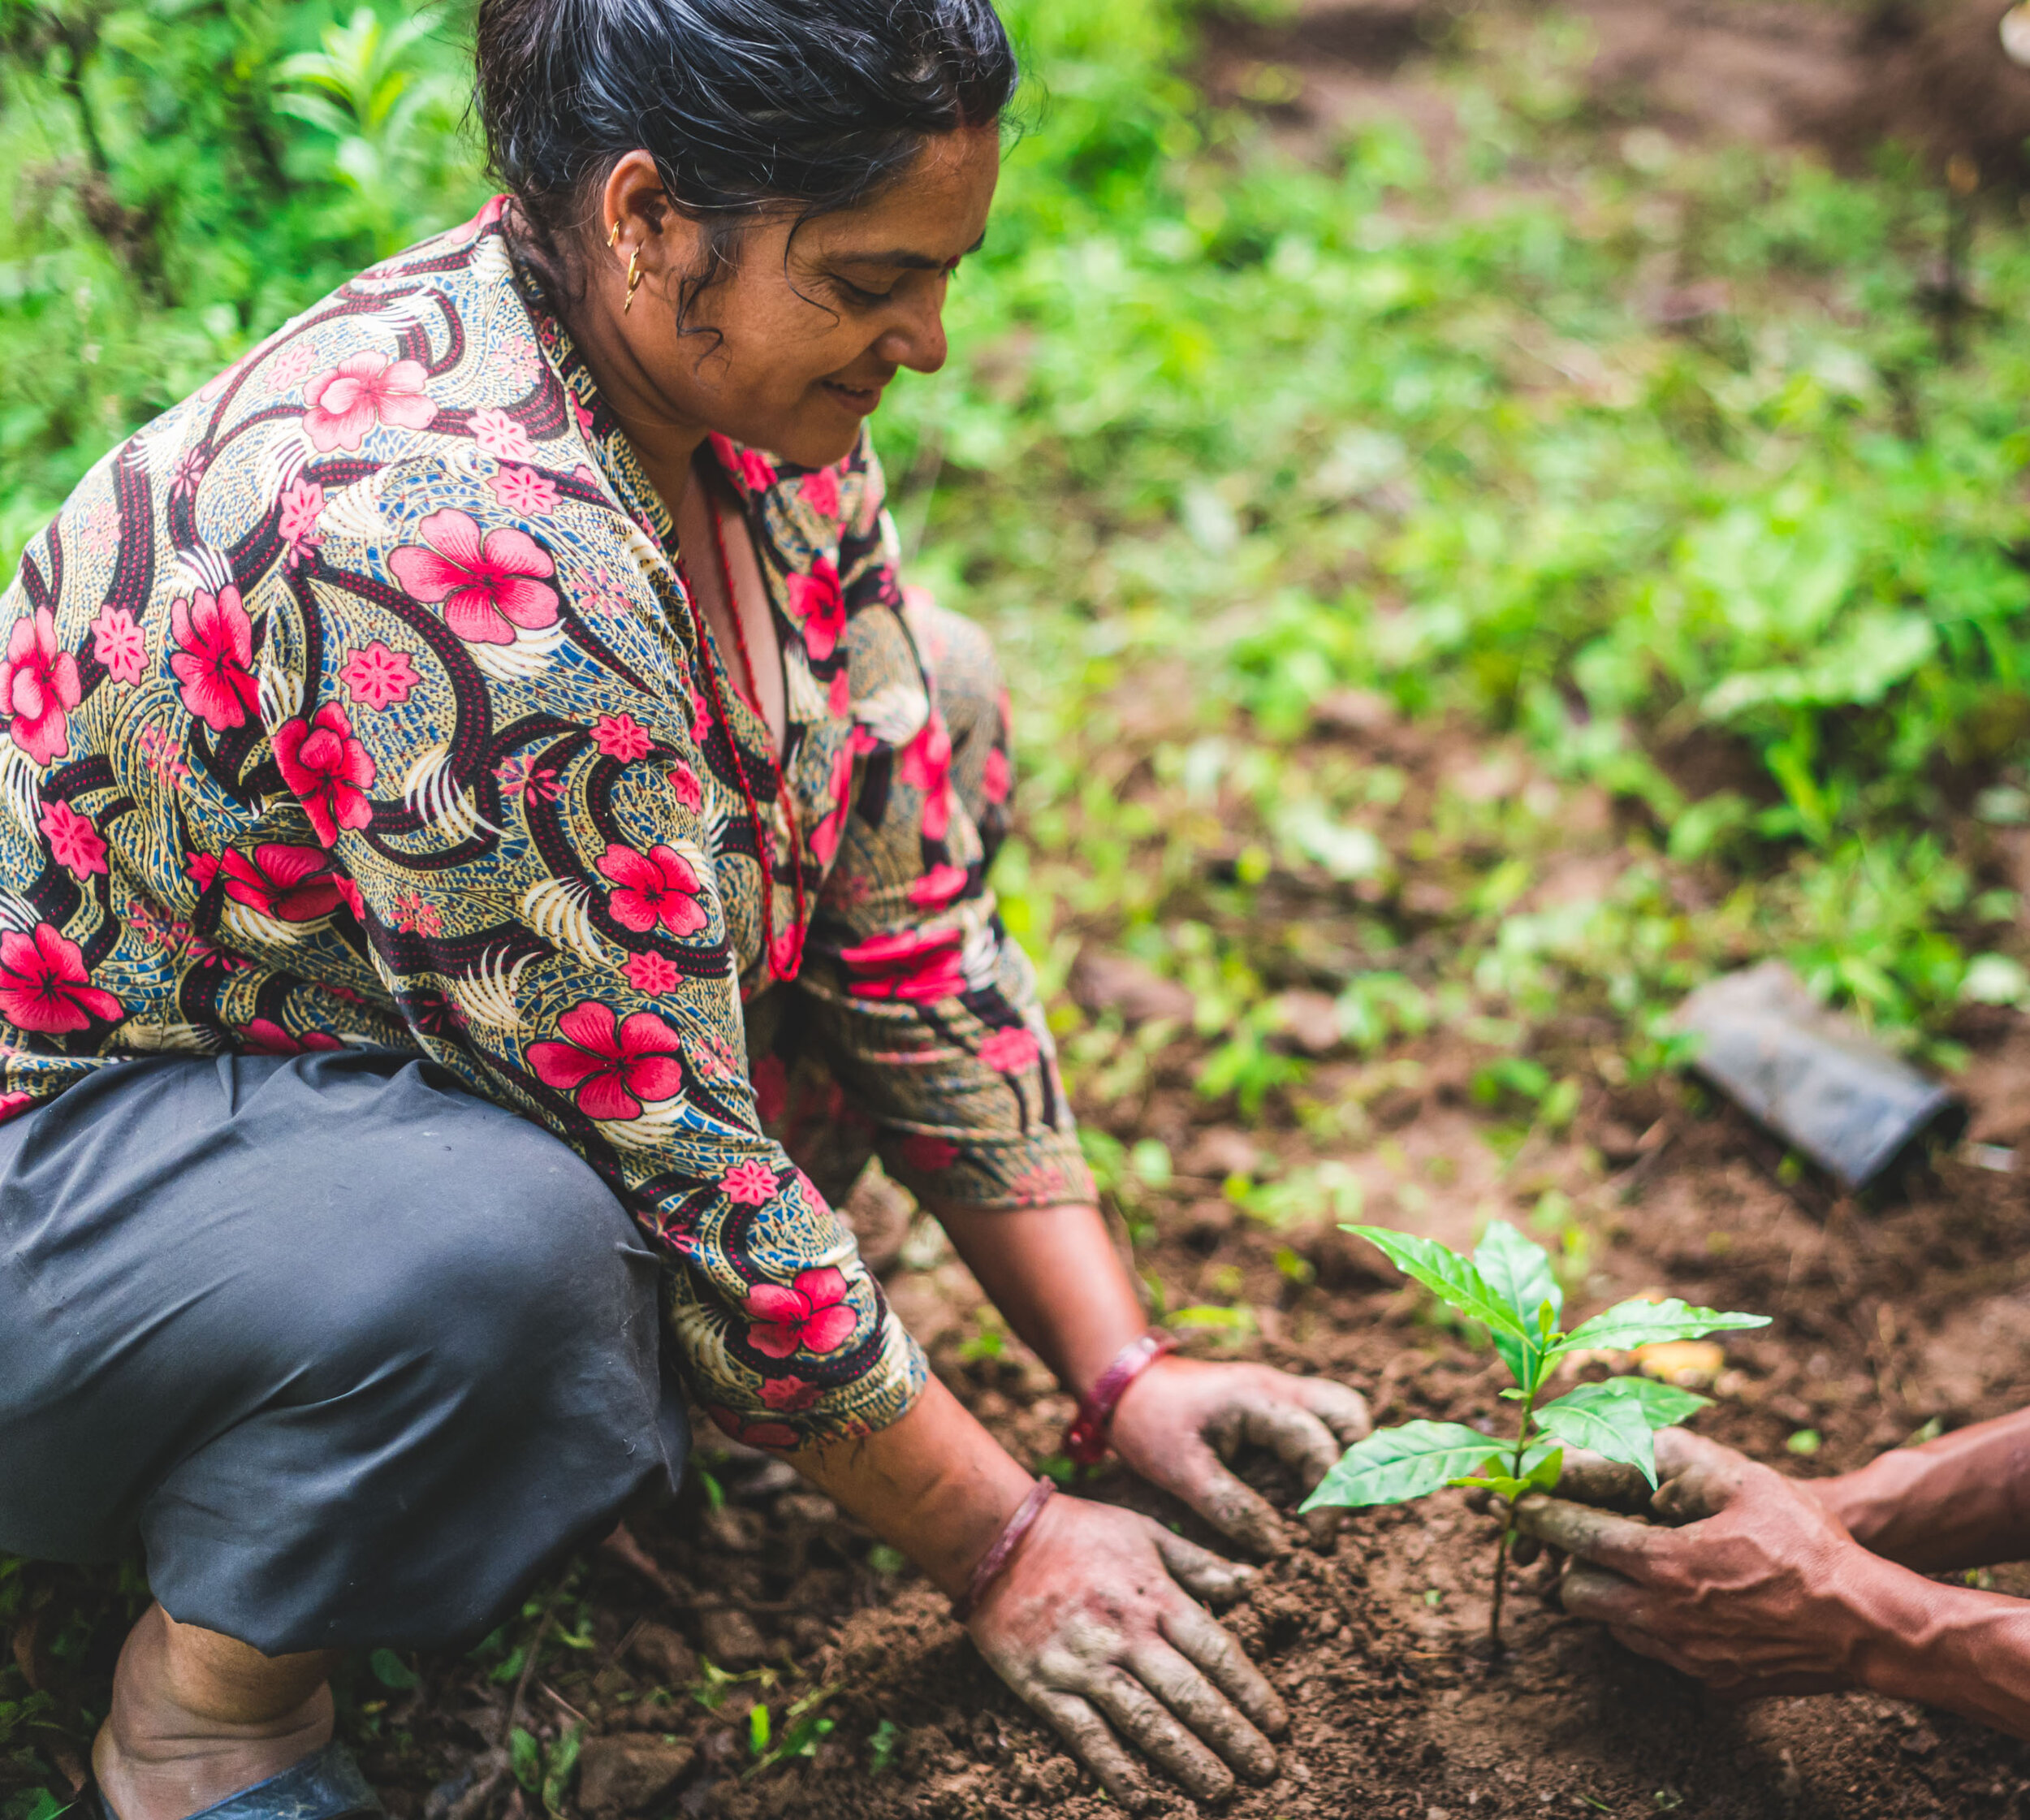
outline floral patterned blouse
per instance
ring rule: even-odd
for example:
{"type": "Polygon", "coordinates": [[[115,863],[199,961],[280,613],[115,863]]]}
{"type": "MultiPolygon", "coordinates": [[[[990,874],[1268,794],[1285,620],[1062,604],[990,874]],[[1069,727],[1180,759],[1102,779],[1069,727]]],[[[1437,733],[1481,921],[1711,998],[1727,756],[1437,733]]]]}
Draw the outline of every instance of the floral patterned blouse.
{"type": "Polygon", "coordinates": [[[624,1198],[670,1260],[668,1311],[696,1392],[730,1432],[771,1446],[876,1430],[909,1407],[925,1370],[831,1209],[762,1127],[745,1043],[788,995],[896,1177],[942,1204],[1008,1208],[1089,1193],[1029,966],[998,923],[976,827],[951,785],[949,741],[903,612],[879,467],[866,442],[837,466],[805,471],[716,439],[714,450],[754,538],[784,653],[789,733],[784,755],[692,629],[667,513],[537,287],[510,254],[497,199],[471,222],[361,274],[105,458],[28,550],[6,597],[0,694],[0,1114],[11,1116],[111,1061],[150,1052],[286,1053],[362,1044],[414,1051],[569,1142],[624,1198]],[[769,848],[777,952],[765,957],[758,819],[769,848]]]}

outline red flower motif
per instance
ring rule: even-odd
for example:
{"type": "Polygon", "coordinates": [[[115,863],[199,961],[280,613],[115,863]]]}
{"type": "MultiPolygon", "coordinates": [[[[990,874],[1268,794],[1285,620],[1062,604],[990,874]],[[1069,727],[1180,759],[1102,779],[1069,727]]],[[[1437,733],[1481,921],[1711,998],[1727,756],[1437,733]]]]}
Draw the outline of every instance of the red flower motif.
{"type": "Polygon", "coordinates": [[[960,963],[962,933],[953,929],[925,932],[912,931],[876,936],[841,951],[840,958],[849,969],[849,992],[857,997],[922,1001],[954,996],[965,988],[960,963]]]}
{"type": "Polygon", "coordinates": [[[1039,1048],[1034,1035],[1026,1029],[1009,1027],[996,1030],[982,1041],[978,1052],[981,1060],[996,1071],[1011,1075],[1034,1066],[1039,1057],[1039,1048]]]}
{"type": "Polygon", "coordinates": [[[652,745],[651,735],[629,715],[602,715],[594,728],[594,743],[603,755],[624,762],[631,762],[646,756],[652,745]]]}
{"type": "Polygon", "coordinates": [[[256,709],[258,690],[251,670],[251,622],[237,589],[228,585],[215,596],[199,590],[188,601],[179,597],[171,604],[171,630],[179,648],[171,657],[171,668],[181,683],[179,694],[184,707],[216,732],[243,726],[256,709]]]}
{"type": "Polygon", "coordinates": [[[959,896],[967,884],[969,875],[966,869],[946,862],[938,863],[909,886],[907,895],[912,905],[932,912],[944,909],[959,896]]]}
{"type": "Polygon", "coordinates": [[[702,808],[703,800],[702,786],[697,773],[688,763],[679,761],[667,775],[680,804],[694,812],[702,808]]]}
{"type": "Polygon", "coordinates": [[[80,946],[49,923],[41,923],[31,935],[13,931],[0,933],[0,1017],[20,1030],[54,1034],[84,1031],[94,1018],[110,1022],[123,1016],[123,1005],[112,994],[92,987],[80,946]]]}
{"type": "Polygon", "coordinates": [[[378,423],[388,423],[413,430],[425,429],[436,416],[435,407],[424,394],[427,375],[421,364],[411,359],[391,361],[387,355],[368,352],[352,356],[306,386],[304,395],[308,407],[303,425],[314,447],[326,454],[338,447],[358,451],[368,431],[378,423]]]}
{"type": "Polygon", "coordinates": [[[784,1424],[749,1420],[721,1405],[707,1406],[706,1414],[728,1437],[746,1446],[785,1452],[799,1446],[800,1436],[784,1424]]]}
{"type": "Polygon", "coordinates": [[[393,649],[377,640],[352,654],[339,674],[352,698],[369,709],[377,711],[405,702],[418,680],[408,651],[393,649]]]}
{"type": "Polygon", "coordinates": [[[563,1014],[557,1027],[565,1041],[532,1044],[526,1053],[531,1066],[545,1085],[575,1093],[579,1110],[594,1119],[632,1120],[641,1116],[644,1101],[660,1101],[674,1096],[681,1087],[678,1033],[653,1014],[638,1013],[618,1023],[612,1008],[588,999],[563,1014]]]}
{"type": "Polygon", "coordinates": [[[255,1018],[240,1028],[245,1053],[284,1057],[309,1051],[337,1051],[344,1046],[336,1037],[322,1031],[308,1031],[298,1039],[271,1019],[255,1018]]]}
{"type": "Polygon", "coordinates": [[[58,646],[52,610],[45,607],[16,620],[11,629],[4,663],[0,663],[0,702],[4,702],[13,742],[40,766],[68,754],[67,710],[78,705],[82,690],[74,655],[58,646]]]}
{"type": "Polygon", "coordinates": [[[299,478],[281,494],[278,502],[278,532],[286,547],[285,567],[292,570],[301,564],[305,551],[321,544],[323,538],[317,528],[324,505],[323,489],[318,482],[299,478]]]}
{"type": "MultiPolygon", "coordinates": [[[[28,1110],[36,1103],[32,1096],[24,1092],[9,1092],[0,1094],[0,1123],[3,1123],[28,1110]]],[[[762,1394],[767,1401],[767,1386],[762,1394]]]]}
{"type": "Polygon", "coordinates": [[[983,771],[983,789],[988,801],[998,804],[1007,801],[1011,793],[1013,782],[1012,766],[1005,751],[998,746],[990,750],[984,762],[983,771]]]}
{"type": "Polygon", "coordinates": [[[93,655],[115,682],[127,685],[138,685],[144,671],[146,653],[145,634],[127,608],[103,605],[93,624],[93,655]]]}
{"type": "Polygon", "coordinates": [[[477,411],[470,420],[476,444],[482,452],[503,461],[528,462],[534,454],[533,445],[524,427],[502,409],[491,409],[477,411]]]}
{"type": "Polygon", "coordinates": [[[772,1284],[757,1285],[747,1295],[742,1307],[750,1318],[748,1343],[768,1358],[787,1359],[801,1350],[822,1354],[835,1351],[851,1338],[858,1325],[858,1316],[846,1302],[847,1284],[843,1274],[833,1267],[799,1272],[790,1288],[772,1284]]]}
{"type": "Polygon", "coordinates": [[[850,677],[848,670],[842,667],[832,677],[828,685],[827,711],[831,719],[844,720],[849,716],[851,707],[851,694],[850,677]]]}
{"type": "Polygon", "coordinates": [[[761,1206],[775,1195],[778,1185],[775,1172],[761,1162],[751,1159],[743,1161],[729,1167],[720,1178],[720,1186],[730,1200],[742,1204],[761,1206]]]}
{"type": "Polygon", "coordinates": [[[517,517],[542,517],[552,512],[559,500],[559,491],[552,478],[529,467],[508,466],[497,472],[488,484],[503,509],[517,517]]]}
{"type": "Polygon", "coordinates": [[[634,988],[650,996],[660,996],[674,988],[680,977],[676,966],[665,957],[651,952],[631,954],[623,970],[624,976],[634,988]]]}
{"type": "Polygon", "coordinates": [[[761,1400],[772,1411],[788,1413],[801,1412],[814,1405],[821,1394],[818,1386],[796,1377],[764,1379],[760,1390],[761,1400]]]}
{"type": "Polygon", "coordinates": [[[901,1148],[902,1160],[910,1168],[929,1174],[949,1168],[960,1155],[957,1145],[946,1139],[926,1134],[915,1134],[904,1139],[901,1148]]]}
{"type": "Polygon", "coordinates": [[[62,801],[51,801],[45,805],[38,824],[56,861],[80,880],[96,873],[107,873],[107,845],[91,820],[62,801]]]}
{"type": "Polygon", "coordinates": [[[364,790],[376,780],[376,767],[361,741],[350,737],[349,717],[337,702],[327,702],[307,722],[299,717],[277,728],[272,738],[275,756],[285,784],[301,800],[320,841],[327,847],[335,844],[338,828],[363,829],[372,818],[364,790]]]}
{"type": "Polygon", "coordinates": [[[682,938],[705,927],[709,919],[699,900],[700,884],[692,865],[672,848],[659,843],[646,855],[621,845],[608,845],[597,869],[615,884],[609,897],[609,906],[616,920],[636,932],[646,932],[659,923],[673,935],[682,938]]]}
{"type": "Polygon", "coordinates": [[[775,485],[777,476],[772,464],[758,450],[737,448],[728,437],[715,433],[710,439],[714,451],[723,466],[736,474],[749,491],[760,491],[775,485]]]}
{"type": "Polygon", "coordinates": [[[835,466],[814,470],[803,478],[799,488],[799,495],[802,503],[821,517],[831,518],[838,514],[840,501],[838,470],[835,466]]]}
{"type": "Polygon", "coordinates": [[[329,916],[346,897],[342,880],[327,868],[326,855],[319,849],[275,843],[257,845],[251,856],[236,849],[227,849],[218,865],[227,879],[226,895],[232,900],[283,923],[304,923],[329,916]]]}
{"type": "Polygon", "coordinates": [[[952,798],[949,780],[952,752],[949,734],[941,715],[934,707],[925,724],[901,752],[897,772],[902,780],[925,792],[922,831],[926,839],[942,841],[948,830],[952,798]]]}
{"type": "Polygon", "coordinates": [[[556,592],[546,581],[556,572],[553,559],[525,533],[512,526],[498,528],[482,537],[477,522],[464,512],[447,508],[425,517],[417,528],[427,547],[405,544],[389,556],[389,565],[411,596],[425,603],[443,603],[447,626],[467,642],[512,644],[517,627],[538,629],[555,625],[559,614],[556,592]]]}
{"type": "Polygon", "coordinates": [[[788,609],[800,625],[806,650],[813,659],[822,662],[832,655],[845,625],[844,598],[836,565],[830,558],[820,557],[814,560],[809,574],[791,573],[787,578],[788,609]]]}

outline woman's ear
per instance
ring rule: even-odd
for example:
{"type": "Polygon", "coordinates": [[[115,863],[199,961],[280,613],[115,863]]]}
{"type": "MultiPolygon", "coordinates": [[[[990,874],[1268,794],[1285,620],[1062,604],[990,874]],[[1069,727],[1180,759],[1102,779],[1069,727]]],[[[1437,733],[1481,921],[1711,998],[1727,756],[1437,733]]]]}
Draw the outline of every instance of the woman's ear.
{"type": "Polygon", "coordinates": [[[624,154],[614,164],[599,192],[600,214],[593,228],[602,244],[594,257],[603,282],[627,293],[633,279],[659,292],[672,292],[679,277],[698,270],[706,255],[703,224],[672,205],[654,161],[647,150],[637,149],[624,154]]]}

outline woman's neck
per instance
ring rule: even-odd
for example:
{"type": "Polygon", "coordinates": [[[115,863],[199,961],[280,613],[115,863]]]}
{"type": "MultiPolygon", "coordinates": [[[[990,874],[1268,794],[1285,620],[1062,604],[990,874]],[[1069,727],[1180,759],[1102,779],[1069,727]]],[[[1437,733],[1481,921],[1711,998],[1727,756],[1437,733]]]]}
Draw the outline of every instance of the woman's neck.
{"type": "Polygon", "coordinates": [[[694,456],[709,434],[706,426],[676,413],[650,379],[621,333],[610,300],[598,289],[590,289],[576,309],[561,313],[563,322],[584,360],[603,401],[620,423],[646,473],[675,524],[693,482],[694,456]]]}

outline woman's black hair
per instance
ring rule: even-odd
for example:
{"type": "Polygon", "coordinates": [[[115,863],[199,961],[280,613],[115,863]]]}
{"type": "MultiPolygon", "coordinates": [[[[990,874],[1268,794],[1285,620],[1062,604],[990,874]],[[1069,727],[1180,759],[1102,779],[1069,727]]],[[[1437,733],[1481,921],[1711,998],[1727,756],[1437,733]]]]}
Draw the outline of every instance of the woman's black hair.
{"type": "Polygon", "coordinates": [[[482,0],[477,19],[477,106],[495,175],[517,198],[525,251],[552,289],[573,289],[593,192],[621,155],[640,147],[653,155],[672,202],[709,227],[707,261],[680,287],[679,317],[727,266],[734,238],[754,216],[772,208],[793,208],[800,221],[854,205],[901,174],[934,135],[997,123],[1017,83],[1017,59],[991,0],[482,0]]]}

